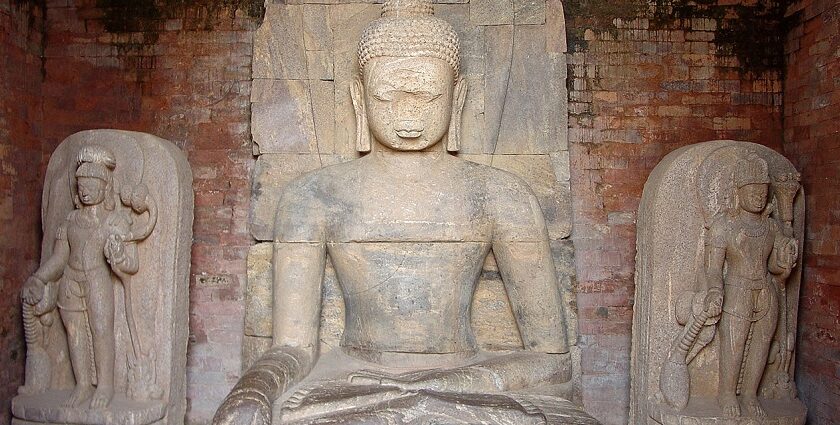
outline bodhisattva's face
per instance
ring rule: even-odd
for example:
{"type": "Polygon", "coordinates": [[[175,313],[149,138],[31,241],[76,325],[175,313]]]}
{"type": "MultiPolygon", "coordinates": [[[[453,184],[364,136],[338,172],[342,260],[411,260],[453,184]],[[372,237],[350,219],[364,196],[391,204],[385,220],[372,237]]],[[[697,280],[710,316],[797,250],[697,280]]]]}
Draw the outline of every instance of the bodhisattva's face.
{"type": "Polygon", "coordinates": [[[768,193],[768,184],[764,183],[758,183],[754,184],[748,184],[738,189],[739,202],[742,208],[747,211],[753,213],[760,213],[766,208],[768,193]]]}
{"type": "Polygon", "coordinates": [[[441,141],[448,131],[452,112],[454,80],[452,69],[445,61],[434,58],[406,58],[381,57],[372,59],[365,67],[364,76],[364,99],[370,130],[376,140],[388,148],[401,151],[419,151],[430,147],[441,141]]]}
{"type": "Polygon", "coordinates": [[[97,178],[87,177],[78,177],[77,180],[78,194],[79,198],[83,205],[87,205],[87,206],[100,204],[105,200],[105,190],[106,186],[105,182],[97,178]]]}

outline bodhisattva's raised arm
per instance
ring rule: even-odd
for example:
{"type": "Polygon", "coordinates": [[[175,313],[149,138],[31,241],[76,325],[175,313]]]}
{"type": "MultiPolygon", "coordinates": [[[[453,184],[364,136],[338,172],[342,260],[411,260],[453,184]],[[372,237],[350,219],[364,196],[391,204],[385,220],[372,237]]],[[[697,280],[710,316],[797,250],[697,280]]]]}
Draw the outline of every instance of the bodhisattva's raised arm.
{"type": "Polygon", "coordinates": [[[275,225],[275,239],[273,247],[273,283],[274,287],[273,322],[273,345],[242,377],[224,401],[213,419],[213,425],[269,425],[272,419],[272,405],[277,398],[292,386],[308,375],[318,357],[319,330],[322,284],[326,258],[326,245],[323,230],[323,210],[311,196],[300,195],[308,191],[302,183],[293,182],[280,200],[275,225]]]}

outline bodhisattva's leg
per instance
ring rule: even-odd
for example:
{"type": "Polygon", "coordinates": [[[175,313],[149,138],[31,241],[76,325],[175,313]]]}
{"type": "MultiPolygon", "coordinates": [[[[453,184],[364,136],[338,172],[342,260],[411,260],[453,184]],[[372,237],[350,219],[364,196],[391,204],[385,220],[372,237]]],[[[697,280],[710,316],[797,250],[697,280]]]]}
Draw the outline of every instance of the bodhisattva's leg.
{"type": "Polygon", "coordinates": [[[765,315],[753,324],[751,341],[744,367],[744,378],[741,392],[744,405],[752,416],[764,417],[765,413],[760,404],[757,397],[758,389],[766,367],[769,350],[776,330],[779,312],[775,288],[768,288],[757,294],[756,305],[761,311],[757,313],[758,316],[765,315]]]}
{"type": "Polygon", "coordinates": [[[109,271],[105,269],[98,269],[87,273],[90,279],[88,297],[87,301],[91,328],[93,337],[94,357],[97,376],[97,386],[92,398],[90,406],[93,410],[107,407],[110,403],[114,393],[115,342],[114,329],[114,287],[109,271]]]}
{"type": "Polygon", "coordinates": [[[69,285],[79,286],[76,282],[64,281],[60,283],[59,304],[65,307],[59,309],[62,321],[66,330],[68,346],[71,364],[75,379],[75,386],[69,398],[62,404],[66,407],[77,407],[90,398],[94,390],[92,379],[94,373],[91,369],[92,361],[89,343],[89,337],[86,313],[81,310],[84,306],[82,300],[71,294],[69,285]]]}
{"type": "Polygon", "coordinates": [[[724,292],[724,310],[719,323],[720,346],[719,361],[719,387],[718,402],[725,416],[734,417],[741,415],[740,407],[737,398],[736,393],[741,364],[743,359],[745,344],[751,322],[743,318],[750,317],[752,310],[752,300],[748,291],[741,288],[726,285],[724,292]]]}

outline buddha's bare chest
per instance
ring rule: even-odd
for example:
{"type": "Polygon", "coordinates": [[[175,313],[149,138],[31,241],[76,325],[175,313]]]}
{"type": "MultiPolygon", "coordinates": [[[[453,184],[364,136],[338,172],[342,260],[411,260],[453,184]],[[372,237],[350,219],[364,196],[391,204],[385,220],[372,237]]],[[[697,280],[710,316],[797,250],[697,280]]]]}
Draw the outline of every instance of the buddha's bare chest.
{"type": "Polygon", "coordinates": [[[490,244],[481,242],[350,242],[328,244],[328,250],[337,275],[346,305],[348,322],[345,331],[345,343],[354,346],[372,346],[387,350],[422,352],[433,349],[424,345],[429,341],[436,341],[448,349],[457,351],[469,342],[467,320],[473,292],[482,266],[490,248],[490,244]],[[415,340],[406,336],[424,336],[415,340]],[[395,328],[406,333],[397,335],[395,328]]]}
{"type": "Polygon", "coordinates": [[[432,179],[421,182],[390,181],[369,187],[362,187],[356,192],[340,198],[330,220],[327,239],[336,242],[356,241],[367,242],[393,241],[398,242],[414,241],[433,242],[440,241],[451,242],[455,241],[488,242],[492,236],[491,222],[487,198],[480,188],[470,188],[462,184],[446,181],[432,179]]]}

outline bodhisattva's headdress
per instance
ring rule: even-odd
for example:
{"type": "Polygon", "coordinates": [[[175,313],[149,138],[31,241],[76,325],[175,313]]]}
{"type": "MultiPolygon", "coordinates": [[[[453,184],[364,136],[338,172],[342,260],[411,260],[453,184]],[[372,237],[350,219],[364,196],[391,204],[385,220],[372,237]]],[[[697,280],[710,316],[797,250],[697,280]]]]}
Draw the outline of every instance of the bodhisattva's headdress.
{"type": "MultiPolygon", "coordinates": [[[[75,173],[76,178],[83,177],[95,178],[103,181],[106,185],[106,197],[105,201],[106,209],[111,210],[114,208],[115,202],[112,197],[113,185],[112,173],[116,164],[116,159],[111,151],[99,145],[86,145],[80,151],[77,157],[77,167],[75,173]]],[[[78,208],[81,205],[78,196],[74,196],[74,202],[78,208]]]]}
{"type": "Polygon", "coordinates": [[[441,59],[451,66],[455,80],[457,81],[460,69],[460,45],[458,35],[449,23],[434,16],[433,2],[429,0],[386,0],[383,6],[381,17],[371,23],[363,33],[358,50],[360,71],[363,75],[365,67],[370,60],[377,57],[428,57],[441,59]]]}
{"type": "Polygon", "coordinates": [[[756,154],[752,152],[747,158],[738,161],[734,175],[735,185],[737,189],[750,184],[769,184],[770,181],[767,162],[756,154]]]}
{"type": "Polygon", "coordinates": [[[109,183],[111,179],[111,173],[115,167],[116,163],[114,156],[109,150],[97,145],[87,145],[80,150],[77,159],[78,166],[75,173],[75,177],[90,177],[99,179],[109,183]]]}

